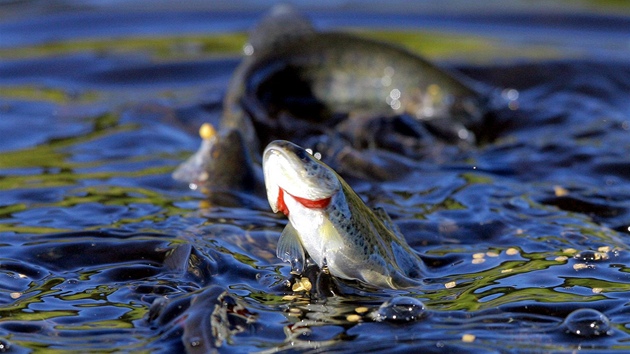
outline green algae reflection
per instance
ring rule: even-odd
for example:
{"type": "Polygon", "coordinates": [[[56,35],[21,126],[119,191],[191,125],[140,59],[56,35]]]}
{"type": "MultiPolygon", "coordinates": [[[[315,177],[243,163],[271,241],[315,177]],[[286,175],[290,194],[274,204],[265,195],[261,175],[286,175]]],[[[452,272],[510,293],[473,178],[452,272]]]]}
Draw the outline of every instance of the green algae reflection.
{"type": "MultiPolygon", "coordinates": [[[[83,53],[103,53],[125,55],[140,53],[156,62],[188,61],[202,58],[226,56],[240,56],[248,37],[246,33],[219,34],[163,37],[96,38],[63,42],[52,42],[44,44],[16,48],[0,49],[0,56],[6,60],[12,60],[83,53]]],[[[439,32],[428,30],[371,30],[359,28],[354,28],[350,30],[362,36],[400,45],[433,60],[453,59],[480,62],[486,62],[499,58],[557,58],[560,53],[552,48],[536,45],[522,45],[518,47],[510,46],[498,39],[454,33],[439,32]]]]}

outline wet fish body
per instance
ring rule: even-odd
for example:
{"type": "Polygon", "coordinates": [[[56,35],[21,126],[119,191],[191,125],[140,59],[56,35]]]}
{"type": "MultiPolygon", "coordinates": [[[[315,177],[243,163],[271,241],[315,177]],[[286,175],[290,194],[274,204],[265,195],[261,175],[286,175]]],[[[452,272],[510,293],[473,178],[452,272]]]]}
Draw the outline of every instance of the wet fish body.
{"type": "Polygon", "coordinates": [[[290,219],[279,240],[277,253],[280,258],[291,263],[300,272],[307,255],[319,266],[327,268],[331,275],[339,278],[358,281],[373,287],[398,289],[418,286],[423,272],[423,262],[408,245],[403,237],[384,211],[370,209],[342,178],[329,167],[298,146],[287,141],[274,141],[266,147],[263,157],[263,166],[268,200],[274,212],[281,211],[290,219]]]}
{"type": "Polygon", "coordinates": [[[280,134],[290,134],[305,127],[299,125],[292,131],[282,120],[283,113],[305,121],[332,126],[336,114],[367,113],[372,116],[400,114],[405,113],[427,123],[441,134],[465,141],[475,140],[469,128],[480,124],[483,116],[483,97],[464,78],[440,68],[417,55],[397,46],[345,33],[317,32],[300,16],[288,9],[279,9],[261,22],[253,32],[249,47],[250,55],[245,58],[233,76],[225,101],[225,125],[250,129],[246,135],[253,140],[254,131],[264,127],[271,130],[270,135],[258,134],[264,144],[276,138],[288,138],[280,134]],[[283,23],[283,27],[278,27],[277,22],[283,23]],[[251,118],[253,122],[242,122],[251,118]]]}
{"type": "Polygon", "coordinates": [[[209,192],[223,191],[262,192],[261,163],[261,147],[276,139],[290,140],[316,149],[322,153],[327,162],[345,176],[381,180],[397,178],[409,171],[409,161],[404,158],[421,159],[425,155],[423,149],[433,146],[435,139],[429,135],[433,133],[452,142],[468,144],[474,141],[473,129],[481,123],[483,97],[462,78],[434,65],[417,55],[399,47],[345,33],[319,32],[303,16],[287,6],[278,6],[253,29],[243,60],[233,75],[224,102],[223,116],[216,139],[204,139],[198,152],[174,172],[174,178],[200,187],[209,192]],[[401,113],[413,117],[408,119],[388,119],[401,113]]]}
{"type": "MultiPolygon", "coordinates": [[[[452,74],[448,73],[418,56],[398,47],[345,33],[317,33],[294,39],[270,53],[265,53],[245,62],[242,72],[237,74],[236,81],[246,86],[233,88],[238,91],[242,90],[247,94],[252,93],[265,96],[261,89],[276,83],[264,81],[286,70],[282,75],[295,74],[297,79],[308,85],[313,97],[327,107],[340,111],[367,110],[407,112],[420,119],[430,119],[450,116],[457,120],[476,120],[480,118],[476,101],[477,93],[452,74]]],[[[295,86],[286,89],[286,97],[295,98],[295,86]]],[[[281,88],[277,88],[279,92],[274,94],[278,96],[284,93],[281,88]]],[[[283,98],[274,96],[278,101],[283,98]]]]}

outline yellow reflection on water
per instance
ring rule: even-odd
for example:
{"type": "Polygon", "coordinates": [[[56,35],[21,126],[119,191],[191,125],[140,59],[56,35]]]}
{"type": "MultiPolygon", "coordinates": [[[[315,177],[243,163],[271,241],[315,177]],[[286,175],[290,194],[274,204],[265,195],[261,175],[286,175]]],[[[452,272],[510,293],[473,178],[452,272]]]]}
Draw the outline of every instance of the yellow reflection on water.
{"type": "MultiPolygon", "coordinates": [[[[184,61],[207,57],[228,56],[241,56],[248,37],[246,33],[238,33],[161,37],[136,37],[81,39],[61,42],[52,42],[30,46],[0,49],[0,57],[6,60],[76,54],[76,53],[113,54],[127,55],[131,53],[142,54],[157,62],[168,61],[184,61]]],[[[525,44],[521,43],[517,46],[512,46],[496,38],[482,36],[424,30],[371,30],[363,28],[353,28],[349,30],[361,36],[399,45],[433,60],[455,59],[470,62],[490,62],[496,59],[531,58],[542,59],[557,58],[562,54],[552,46],[525,44]]]]}

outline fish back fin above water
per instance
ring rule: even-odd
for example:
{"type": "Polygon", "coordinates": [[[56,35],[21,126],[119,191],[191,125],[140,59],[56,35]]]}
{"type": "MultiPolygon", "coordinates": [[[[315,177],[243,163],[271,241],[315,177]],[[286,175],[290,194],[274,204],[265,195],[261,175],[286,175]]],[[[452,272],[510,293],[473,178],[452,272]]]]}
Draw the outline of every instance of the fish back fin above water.
{"type": "Polygon", "coordinates": [[[404,276],[415,280],[419,280],[423,273],[422,263],[418,257],[411,251],[405,248],[396,242],[392,242],[392,249],[396,263],[404,275],[404,276]]]}
{"type": "Polygon", "coordinates": [[[172,178],[178,181],[197,185],[203,182],[202,179],[203,173],[206,167],[210,162],[210,152],[213,142],[211,139],[203,139],[201,145],[197,152],[196,152],[185,161],[178,166],[172,174],[172,178]]]}
{"type": "Polygon", "coordinates": [[[305,251],[299,239],[297,231],[290,222],[289,222],[282,232],[277,244],[277,257],[286,262],[291,262],[292,270],[302,274],[305,264],[305,251]]]}
{"type": "Polygon", "coordinates": [[[402,233],[399,228],[395,225],[390,217],[382,207],[378,207],[373,209],[374,213],[377,217],[384,225],[387,229],[393,233],[396,238],[406,243],[405,239],[402,233]]]}
{"type": "Polygon", "coordinates": [[[383,208],[378,207],[373,209],[375,214],[383,223],[386,228],[392,232],[396,239],[391,241],[391,248],[395,261],[402,273],[395,272],[392,276],[392,280],[397,287],[404,288],[417,285],[420,278],[423,272],[423,264],[419,257],[411,250],[406,248],[407,243],[400,229],[396,226],[383,208]]]}
{"type": "Polygon", "coordinates": [[[280,4],[273,7],[265,17],[250,31],[250,35],[248,43],[255,54],[258,54],[262,51],[272,51],[277,44],[289,40],[307,35],[314,34],[316,31],[311,22],[302,14],[296,10],[293,6],[286,4],[280,4]]]}

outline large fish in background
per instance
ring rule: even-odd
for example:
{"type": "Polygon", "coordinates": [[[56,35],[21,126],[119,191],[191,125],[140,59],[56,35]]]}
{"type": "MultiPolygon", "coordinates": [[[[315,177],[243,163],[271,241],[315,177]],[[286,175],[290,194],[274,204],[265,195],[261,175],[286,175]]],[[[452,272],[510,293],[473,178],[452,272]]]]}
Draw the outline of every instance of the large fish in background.
{"type": "Polygon", "coordinates": [[[481,124],[483,116],[483,97],[467,84],[465,79],[438,67],[417,55],[397,46],[340,32],[317,32],[308,21],[291,7],[283,5],[275,7],[253,30],[249,42],[245,47],[246,57],[233,75],[224,104],[224,126],[241,129],[251,122],[255,129],[247,140],[259,137],[264,145],[274,138],[287,138],[283,134],[312,134],[312,130],[331,128],[350,114],[373,117],[406,113],[418,120],[426,123],[448,138],[470,141],[475,138],[469,130],[481,124]]]}
{"type": "MultiPolygon", "coordinates": [[[[224,102],[224,109],[217,141],[229,130],[238,131],[250,157],[246,159],[239,158],[215,159],[207,153],[212,146],[208,144],[202,146],[196,157],[183,164],[176,174],[176,179],[199,184],[212,191],[214,179],[211,172],[222,170],[215,165],[229,161],[251,161],[259,170],[262,147],[275,139],[285,139],[321,151],[324,161],[344,176],[376,180],[392,179],[405,174],[409,164],[403,157],[421,158],[423,149],[437,141],[466,146],[475,142],[474,130],[483,125],[485,95],[480,94],[463,78],[439,68],[417,55],[397,46],[345,33],[316,31],[308,20],[287,4],[275,7],[252,31],[245,49],[245,56],[233,75],[224,102]],[[189,171],[201,171],[204,179],[189,171]]],[[[251,183],[244,189],[235,178],[232,186],[235,190],[250,189],[251,183]]],[[[241,149],[231,149],[230,153],[241,153],[241,149]]]]}

